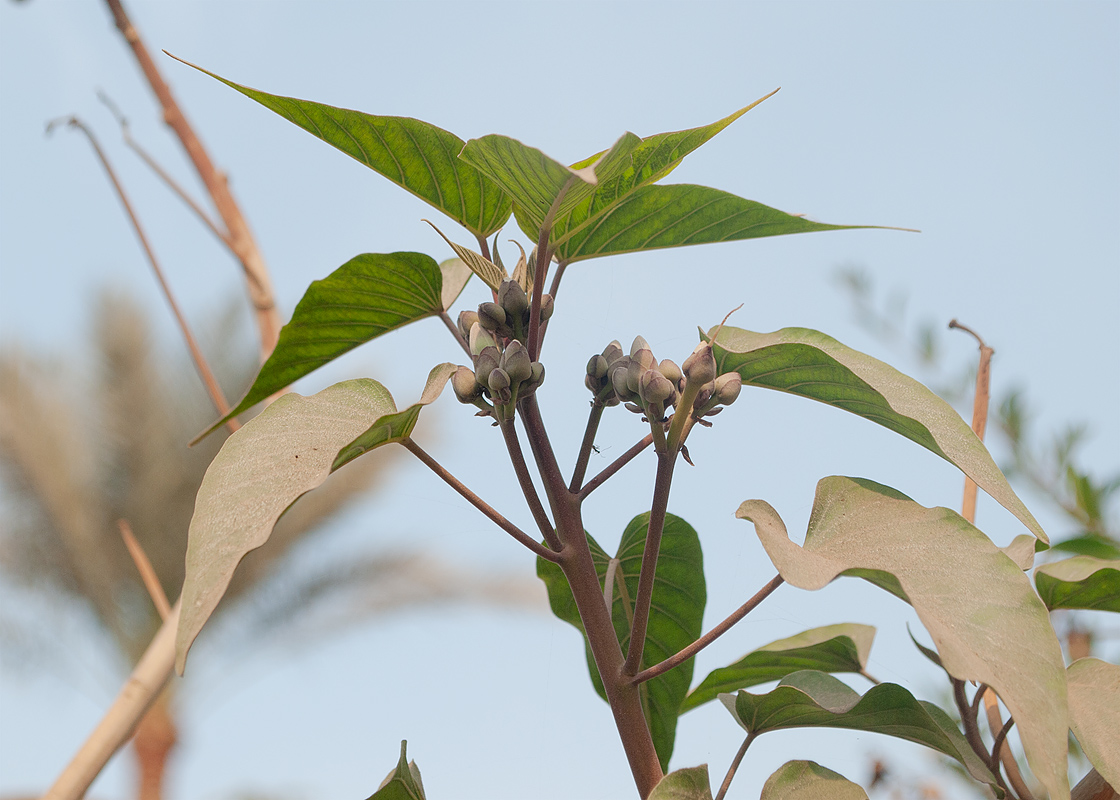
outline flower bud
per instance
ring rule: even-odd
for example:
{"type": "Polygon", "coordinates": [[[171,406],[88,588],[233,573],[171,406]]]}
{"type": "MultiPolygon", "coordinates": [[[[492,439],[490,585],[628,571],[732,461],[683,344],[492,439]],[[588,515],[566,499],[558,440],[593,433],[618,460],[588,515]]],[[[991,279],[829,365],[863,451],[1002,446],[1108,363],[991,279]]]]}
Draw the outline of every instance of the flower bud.
{"type": "Polygon", "coordinates": [[[545,368],[542,362],[532,362],[531,367],[531,373],[529,381],[533,388],[539,387],[543,382],[545,374],[545,368]]]}
{"type": "Polygon", "coordinates": [[[479,319],[477,311],[465,310],[460,313],[457,320],[458,330],[465,340],[469,340],[471,328],[479,319]]]}
{"type": "Polygon", "coordinates": [[[511,320],[522,320],[529,310],[529,300],[523,288],[515,280],[507,279],[500,284],[497,294],[497,301],[511,320]]]}
{"type": "Polygon", "coordinates": [[[639,396],[646,405],[657,404],[663,407],[672,394],[673,390],[672,383],[656,369],[648,369],[642,375],[639,382],[639,396]]]}
{"type": "Polygon", "coordinates": [[[482,395],[482,388],[477,381],[473,370],[464,366],[459,366],[456,372],[452,374],[450,382],[457,398],[461,403],[472,404],[482,395]]]}
{"type": "Polygon", "coordinates": [[[475,359],[475,373],[477,382],[484,387],[488,387],[489,374],[500,366],[501,354],[495,346],[487,346],[475,359]]]}
{"type": "Polygon", "coordinates": [[[519,341],[513,340],[506,348],[501,358],[500,366],[508,376],[511,386],[517,386],[531,376],[531,362],[528,351],[519,341]]]}
{"type": "Polygon", "coordinates": [[[651,350],[649,343],[643,337],[639,335],[633,341],[630,351],[630,356],[635,356],[639,350],[651,350]]]}
{"type": "Polygon", "coordinates": [[[730,405],[735,401],[741,392],[742,384],[741,376],[736,372],[731,372],[720,376],[715,379],[714,388],[714,393],[720,405],[730,405]]]}
{"type": "Polygon", "coordinates": [[[616,340],[612,340],[606,347],[602,354],[607,361],[608,365],[613,365],[616,361],[624,356],[620,343],[616,340]]]}
{"type": "Polygon", "coordinates": [[[553,314],[555,309],[555,305],[553,296],[547,293],[542,295],[540,311],[540,318],[542,322],[548,320],[553,314]]]}
{"type": "Polygon", "coordinates": [[[717,375],[716,365],[710,345],[706,342],[701,342],[684,363],[682,370],[689,383],[706,384],[714,380],[717,375]]]}
{"type": "Polygon", "coordinates": [[[593,355],[587,364],[586,373],[589,379],[597,383],[601,381],[606,375],[609,365],[607,359],[602,355],[593,355]]]}
{"type": "Polygon", "coordinates": [[[495,332],[499,332],[506,327],[507,316],[503,308],[496,303],[490,302],[485,302],[478,307],[479,323],[485,329],[495,332]]]}
{"type": "Polygon", "coordinates": [[[609,375],[612,386],[619,400],[624,402],[630,400],[633,396],[636,390],[631,390],[628,385],[628,376],[630,361],[629,357],[622,357],[612,365],[609,375]]]}
{"type": "Polygon", "coordinates": [[[508,403],[512,397],[510,377],[503,369],[498,368],[491,371],[488,377],[487,385],[495,402],[502,404],[508,403]]]}
{"type": "Polygon", "coordinates": [[[470,348],[472,355],[477,357],[485,348],[490,347],[496,348],[496,342],[493,337],[479,322],[475,322],[471,326],[468,339],[470,348]]]}
{"type": "Polygon", "coordinates": [[[663,359],[657,366],[658,371],[674,385],[678,387],[683,376],[681,369],[676,363],[669,359],[663,359]]]}
{"type": "Polygon", "coordinates": [[[628,362],[626,374],[626,383],[629,391],[632,396],[638,393],[639,384],[642,374],[647,370],[637,358],[631,357],[628,362]]]}

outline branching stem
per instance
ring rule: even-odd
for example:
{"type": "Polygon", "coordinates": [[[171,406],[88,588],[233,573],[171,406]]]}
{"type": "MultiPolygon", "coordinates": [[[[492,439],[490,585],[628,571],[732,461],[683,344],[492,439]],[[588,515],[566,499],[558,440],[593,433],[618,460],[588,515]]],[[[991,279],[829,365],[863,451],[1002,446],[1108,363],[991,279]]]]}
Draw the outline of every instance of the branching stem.
{"type": "Polygon", "coordinates": [[[599,473],[579,490],[578,498],[582,502],[592,492],[653,443],[652,432],[640,440],[599,473]]]}
{"type": "Polygon", "coordinates": [[[569,492],[576,494],[580,492],[597,431],[605,406],[597,399],[592,401],[589,416],[580,450],[578,455],[569,486],[569,492]]]}
{"type": "Polygon", "coordinates": [[[678,666],[694,656],[725,633],[747,615],[785,581],[778,574],[752,597],[724,620],[694,642],[677,653],[661,662],[642,671],[633,677],[632,683],[639,684],[659,676],[678,666]]]}
{"type": "Polygon", "coordinates": [[[555,563],[558,559],[557,553],[545,547],[524,532],[474,493],[410,438],[406,438],[400,443],[465,499],[497,525],[540,557],[555,563]]]}
{"type": "Polygon", "coordinates": [[[520,487],[543,536],[553,550],[561,550],[561,544],[542,504],[528,469],[517,433],[514,417],[501,419],[499,423],[520,487]]]}

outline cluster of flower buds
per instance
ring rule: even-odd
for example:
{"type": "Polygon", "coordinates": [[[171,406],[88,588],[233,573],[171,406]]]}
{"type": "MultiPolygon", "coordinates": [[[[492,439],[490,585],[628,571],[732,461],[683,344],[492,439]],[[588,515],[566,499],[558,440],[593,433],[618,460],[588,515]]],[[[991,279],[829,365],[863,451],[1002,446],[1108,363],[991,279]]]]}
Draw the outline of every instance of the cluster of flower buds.
{"type": "MultiPolygon", "coordinates": [[[[531,361],[526,344],[530,312],[528,295],[515,280],[505,280],[497,292],[497,301],[480,304],[477,311],[464,311],[459,315],[458,328],[469,344],[474,368],[460,366],[451,379],[453,390],[460,401],[481,408],[480,415],[493,415],[497,420],[511,419],[518,397],[524,397],[536,390],[544,380],[544,368],[541,363],[531,361]]],[[[553,309],[552,296],[544,295],[541,307],[541,320],[547,320],[553,309]]]]}
{"type": "Polygon", "coordinates": [[[677,406],[688,384],[696,387],[692,413],[697,419],[718,413],[722,406],[733,403],[741,390],[741,378],[735,371],[719,376],[709,344],[702,342],[684,363],[683,367],[668,359],[657,361],[645,339],[638,335],[632,344],[629,355],[625,355],[619,342],[613,340],[600,355],[593,356],[587,364],[585,384],[595,397],[594,401],[607,406],[623,403],[630,411],[643,414],[650,422],[664,422],[667,409],[677,406]]]}

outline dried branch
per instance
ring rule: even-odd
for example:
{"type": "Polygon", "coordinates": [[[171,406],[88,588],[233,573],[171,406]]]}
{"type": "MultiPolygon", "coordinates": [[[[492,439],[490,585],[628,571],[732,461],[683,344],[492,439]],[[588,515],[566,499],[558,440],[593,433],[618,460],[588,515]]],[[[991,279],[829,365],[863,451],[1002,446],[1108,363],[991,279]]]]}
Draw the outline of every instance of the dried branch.
{"type": "Polygon", "coordinates": [[[118,524],[121,534],[129,553],[137,567],[143,582],[162,620],[166,620],[170,613],[170,604],[157,575],[150,561],[135,537],[127,520],[119,519],[118,524]]]}
{"type": "Polygon", "coordinates": [[[105,0],[115,23],[133,52],[145,77],[160,103],[165,122],[179,138],[226,228],[225,240],[240,262],[244,271],[261,341],[261,362],[265,360],[274,348],[282,325],[274,299],[271,281],[266,265],[239,207],[229,190],[225,175],[218,171],[173,96],[139,34],[126,13],[120,0],[105,0]]]}

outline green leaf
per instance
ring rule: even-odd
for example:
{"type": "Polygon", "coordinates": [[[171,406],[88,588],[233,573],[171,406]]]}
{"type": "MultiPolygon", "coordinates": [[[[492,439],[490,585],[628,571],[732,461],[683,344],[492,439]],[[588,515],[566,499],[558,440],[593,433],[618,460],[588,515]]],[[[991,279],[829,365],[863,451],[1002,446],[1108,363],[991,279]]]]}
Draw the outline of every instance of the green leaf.
{"type": "Polygon", "coordinates": [[[420,772],[414,761],[409,763],[406,754],[407,740],[402,740],[400,758],[398,763],[394,770],[389,773],[379,788],[368,800],[425,800],[425,796],[420,772]]]}
{"type": "Polygon", "coordinates": [[[633,133],[626,133],[593,163],[578,169],[574,169],[515,139],[495,134],[468,141],[460,154],[461,159],[477,168],[512,198],[518,213],[518,222],[524,232],[535,240],[559,197],[564,194],[552,217],[563,214],[591,196],[597,183],[612,176],[629,165],[629,153],[642,142],[633,133]]]}
{"type": "Polygon", "coordinates": [[[511,200],[502,190],[471,165],[458,158],[464,144],[463,140],[451,133],[428,123],[407,117],[377,116],[300,99],[270,94],[237,84],[188,62],[182,61],[238,91],[374,170],[446,214],[475,235],[484,237],[500,229],[511,214],[511,200]]]}
{"type": "Polygon", "coordinates": [[[1086,556],[1077,556],[1071,558],[1042,565],[1035,570],[1035,583],[1040,596],[1049,609],[1089,609],[1120,612],[1120,560],[1104,560],[1086,556]]]}
{"type": "MultiPolygon", "coordinates": [[[[655,665],[694,642],[702,633],[702,620],[706,597],[701,545],[695,530],[682,519],[668,513],[664,526],[641,669],[655,665]]],[[[642,700],[662,769],[666,768],[673,748],[680,705],[687,693],[693,674],[695,660],[691,660],[641,685],[642,700]]],[[[612,597],[612,618],[623,652],[627,649],[649,516],[647,512],[636,517],[627,526],[619,545],[612,597]]],[[[537,573],[545,583],[553,612],[561,619],[583,630],[575,603],[566,579],[557,565],[538,558],[537,573]]],[[[588,540],[601,584],[607,574],[610,559],[589,534],[588,540]]],[[[587,653],[589,669],[596,690],[605,700],[605,692],[588,646],[587,653]]]]}
{"type": "Polygon", "coordinates": [[[907,690],[895,684],[879,684],[862,696],[833,676],[819,671],[806,670],[793,673],[784,679],[769,693],[757,695],[744,691],[720,695],[720,699],[744,729],[753,737],[774,730],[807,727],[843,728],[880,733],[925,745],[960,762],[976,780],[987,783],[994,782],[991,772],[973,751],[954,722],[936,705],[918,700],[907,690]]]}
{"type": "MultiPolygon", "coordinates": [[[[599,182],[593,191],[557,216],[552,228],[552,242],[562,242],[596,220],[636,189],[660,180],[676,168],[687,155],[704,144],[747,112],[774,94],[773,92],[728,116],[711,124],[686,130],[656,134],[642,139],[640,143],[626,154],[627,161],[614,177],[608,177],[604,169],[597,169],[599,182]]],[[[606,153],[599,153],[572,166],[576,170],[591,165],[606,153]]],[[[524,229],[530,223],[519,214],[518,221],[524,229]]]]}
{"type": "Polygon", "coordinates": [[[400,412],[383,416],[377,419],[369,428],[339,450],[332,466],[332,471],[336,470],[365,453],[387,444],[400,442],[409,437],[415,427],[421,408],[438,398],[450,377],[458,369],[456,364],[445,362],[433,368],[430,372],[419,401],[400,412]]]}
{"type": "Polygon", "coordinates": [[[388,254],[362,254],[345,263],[326,278],[312,282],[296,307],[291,320],[281,329],[277,344],[244,397],[228,414],[209,428],[204,435],[301,378],[367,341],[415,321],[440,314],[444,309],[442,268],[431,257],[419,253],[399,252],[388,254]]]}
{"type": "Polygon", "coordinates": [[[944,508],[927,509],[893,489],[866,480],[831,476],[819,482],[803,548],[791,541],[777,512],[762,500],[743,502],[735,516],[752,521],[764,548],[786,582],[803,589],[818,590],[840,575],[856,574],[889,590],[900,591],[914,609],[934,641],[946,671],[958,679],[983,683],[994,689],[1012,713],[1032,770],[1054,798],[1069,798],[1066,770],[1068,718],[1064,666],[1060,647],[1045,608],[1024,572],[983,534],[955,512],[944,508]]]}
{"type": "Polygon", "coordinates": [[[1068,667],[1070,714],[1070,727],[1090,762],[1113,787],[1120,786],[1120,750],[1117,746],[1117,733],[1120,729],[1120,667],[1094,658],[1082,658],[1068,667]]]}
{"type": "Polygon", "coordinates": [[[648,800],[712,800],[707,764],[697,767],[681,769],[664,776],[649,796],[648,800]]]}
{"type": "Polygon", "coordinates": [[[770,776],[763,787],[760,800],[820,800],[824,798],[831,800],[867,800],[867,795],[863,788],[835,772],[810,761],[788,761],[770,776]]]}
{"type": "Polygon", "coordinates": [[[603,256],[673,247],[740,240],[806,232],[863,228],[873,226],[848,226],[819,223],[794,215],[710,187],[681,184],[677,185],[647,185],[637,189],[575,232],[558,236],[553,245],[554,258],[567,263],[603,256]]]}
{"type": "Polygon", "coordinates": [[[1106,560],[1115,560],[1120,559],[1120,545],[1107,537],[1093,532],[1086,532],[1080,535],[1053,544],[1052,549],[1057,552],[1063,552],[1078,555],[1084,555],[1106,560]]]}
{"type": "Polygon", "coordinates": [[[267,542],[278,519],[299,497],[322,484],[338,466],[379,444],[397,441],[413,429],[420,406],[435,399],[455,366],[445,363],[433,369],[420,402],[398,414],[391,394],[378,382],[363,378],[338,383],[308,398],[292,392],[277,400],[227,439],[204,475],[189,528],[181,614],[176,640],[176,668],[181,675],[190,647],[226,591],[235,569],[246,554],[267,542]]]}
{"type": "Polygon", "coordinates": [[[826,672],[863,672],[875,634],[875,627],[852,623],[844,623],[815,628],[791,637],[775,641],[748,654],[730,666],[714,670],[686,697],[681,706],[681,713],[713,700],[720,694],[780,679],[793,672],[810,669],[826,672]]]}
{"type": "Polygon", "coordinates": [[[820,332],[802,328],[788,328],[765,334],[724,326],[712,348],[719,372],[738,371],[745,385],[777,390],[822,402],[866,418],[917,443],[958,467],[998,502],[1014,514],[1039,539],[1048,543],[1047,535],[1009,485],[985,447],[955,410],[929,389],[886,364],[846,346],[820,332]]]}

